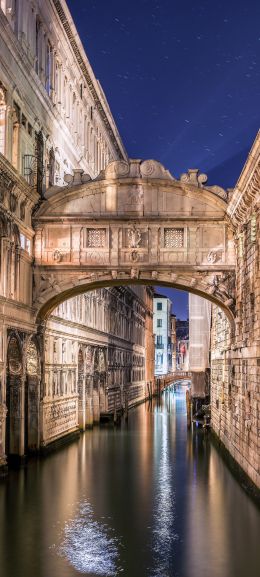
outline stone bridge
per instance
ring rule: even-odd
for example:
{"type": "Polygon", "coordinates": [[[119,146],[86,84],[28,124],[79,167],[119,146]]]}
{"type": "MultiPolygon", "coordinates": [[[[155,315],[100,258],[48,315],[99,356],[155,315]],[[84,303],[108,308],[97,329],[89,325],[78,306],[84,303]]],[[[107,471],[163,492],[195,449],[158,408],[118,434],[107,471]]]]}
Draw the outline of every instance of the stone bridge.
{"type": "Polygon", "coordinates": [[[94,180],[80,170],[75,170],[73,175],[67,175],[67,186],[61,189],[53,187],[34,212],[33,225],[35,231],[33,283],[33,314],[39,335],[44,329],[46,320],[57,304],[72,296],[98,287],[138,283],[143,284],[167,285],[192,292],[208,299],[219,307],[213,308],[213,329],[211,359],[211,392],[212,426],[219,440],[256,485],[260,486],[259,463],[259,361],[260,357],[259,334],[259,245],[257,234],[259,219],[260,142],[258,138],[234,191],[227,191],[217,186],[207,186],[207,176],[191,169],[177,180],[158,162],[151,160],[112,161],[94,180]]]}
{"type": "Polygon", "coordinates": [[[113,161],[94,181],[80,170],[75,170],[73,175],[67,175],[68,185],[64,188],[53,188],[34,214],[33,222],[35,231],[34,304],[35,316],[38,322],[44,320],[59,302],[81,292],[98,287],[133,283],[168,285],[204,296],[224,309],[229,319],[233,323],[235,302],[235,269],[234,230],[227,211],[229,197],[227,192],[218,186],[207,186],[207,176],[191,169],[177,181],[159,162],[131,160],[127,161],[113,161]]]}
{"type": "MultiPolygon", "coordinates": [[[[28,209],[21,222],[16,215],[17,202],[5,191],[2,230],[2,257],[1,264],[3,335],[0,364],[5,394],[0,409],[0,464],[5,462],[5,435],[8,403],[12,401],[16,444],[9,451],[23,456],[23,412],[25,383],[30,401],[30,431],[26,432],[31,445],[38,449],[43,441],[40,435],[44,428],[43,409],[49,401],[44,398],[45,352],[45,339],[48,317],[58,304],[75,295],[100,287],[131,284],[166,285],[189,291],[208,299],[217,306],[213,307],[211,351],[211,401],[212,427],[219,440],[256,485],[260,486],[259,461],[260,422],[259,417],[260,339],[259,327],[260,309],[259,245],[260,197],[260,137],[258,137],[234,191],[227,191],[217,186],[207,186],[207,176],[191,169],[177,180],[157,161],[125,160],[113,161],[94,180],[79,170],[66,177],[67,187],[50,187],[45,199],[28,198],[30,209],[34,206],[32,229],[28,209]],[[16,396],[8,400],[9,388],[16,396]],[[29,245],[21,246],[21,238],[29,245]]],[[[24,203],[25,187],[21,182],[19,202],[24,203]]],[[[78,392],[74,394],[74,412],[75,416],[78,392]]]]}

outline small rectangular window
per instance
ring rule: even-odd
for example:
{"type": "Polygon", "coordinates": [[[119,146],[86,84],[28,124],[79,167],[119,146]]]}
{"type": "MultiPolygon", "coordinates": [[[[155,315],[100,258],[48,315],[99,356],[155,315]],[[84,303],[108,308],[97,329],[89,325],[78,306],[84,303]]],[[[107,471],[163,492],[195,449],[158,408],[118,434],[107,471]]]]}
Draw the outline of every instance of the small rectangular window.
{"type": "Polygon", "coordinates": [[[157,327],[162,327],[162,319],[157,319],[157,327]]]}
{"type": "Polygon", "coordinates": [[[27,120],[24,114],[22,113],[21,119],[21,123],[24,128],[26,128],[27,122],[27,120]]]}
{"type": "Polygon", "coordinates": [[[182,228],[167,228],[165,229],[164,230],[164,247],[174,249],[179,248],[183,248],[184,246],[184,229],[182,228]]]}
{"type": "Polygon", "coordinates": [[[106,239],[106,229],[98,229],[90,228],[88,229],[87,230],[87,247],[94,248],[103,248],[105,247],[106,239]]]}
{"type": "Polygon", "coordinates": [[[157,305],[157,310],[162,310],[162,303],[158,302],[157,305]]]}

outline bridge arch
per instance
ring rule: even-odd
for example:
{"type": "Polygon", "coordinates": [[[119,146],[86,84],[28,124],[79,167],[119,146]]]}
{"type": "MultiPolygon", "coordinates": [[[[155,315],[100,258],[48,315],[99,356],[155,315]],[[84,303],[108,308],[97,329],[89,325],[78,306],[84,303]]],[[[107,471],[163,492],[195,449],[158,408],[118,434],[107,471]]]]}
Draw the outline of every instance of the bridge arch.
{"type": "Polygon", "coordinates": [[[196,170],[190,170],[177,181],[157,160],[112,161],[95,180],[77,170],[66,178],[69,186],[62,188],[53,187],[34,215],[35,241],[35,260],[33,297],[36,322],[43,322],[59,303],[77,294],[106,286],[133,284],[151,284],[170,286],[203,296],[223,309],[234,327],[235,299],[235,245],[234,232],[228,214],[228,193],[220,187],[207,185],[207,177],[196,170]]]}
{"type": "Polygon", "coordinates": [[[37,312],[36,319],[37,324],[47,321],[49,317],[57,306],[63,302],[78,295],[94,290],[106,287],[115,286],[123,286],[139,284],[140,285],[152,285],[163,286],[189,292],[202,297],[214,304],[223,310],[229,321],[232,334],[234,330],[234,315],[232,309],[228,306],[219,298],[209,293],[202,289],[198,289],[190,286],[189,280],[183,280],[182,284],[172,282],[166,278],[165,281],[163,275],[158,275],[157,280],[146,278],[145,275],[140,279],[129,279],[129,277],[120,276],[120,279],[115,280],[111,280],[105,271],[102,279],[97,281],[91,281],[87,283],[85,280],[76,285],[72,281],[70,286],[63,287],[62,291],[53,295],[50,295],[50,298],[44,302],[37,312]]]}

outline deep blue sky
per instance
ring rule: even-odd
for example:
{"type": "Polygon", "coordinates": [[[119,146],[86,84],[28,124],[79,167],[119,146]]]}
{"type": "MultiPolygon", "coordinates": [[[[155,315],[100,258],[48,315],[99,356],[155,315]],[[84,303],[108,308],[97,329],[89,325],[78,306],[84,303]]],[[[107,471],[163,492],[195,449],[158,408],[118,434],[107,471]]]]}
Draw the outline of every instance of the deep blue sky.
{"type": "MultiPolygon", "coordinates": [[[[260,0],[201,0],[69,0],[68,4],[94,72],[102,85],[129,156],[139,158],[154,158],[160,161],[177,177],[189,168],[198,168],[209,175],[209,183],[229,187],[234,186],[259,127],[260,93],[260,0]]],[[[183,295],[178,313],[186,319],[186,301],[183,295]]]]}

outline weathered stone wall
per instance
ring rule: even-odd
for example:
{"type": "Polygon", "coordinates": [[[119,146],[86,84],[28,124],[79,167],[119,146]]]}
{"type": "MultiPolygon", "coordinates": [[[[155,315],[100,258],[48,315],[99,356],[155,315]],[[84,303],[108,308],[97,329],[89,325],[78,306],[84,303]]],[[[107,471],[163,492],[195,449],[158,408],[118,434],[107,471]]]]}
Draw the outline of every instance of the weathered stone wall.
{"type": "Polygon", "coordinates": [[[219,438],[255,484],[260,487],[260,422],[259,418],[260,402],[260,345],[259,341],[260,331],[259,235],[259,213],[250,210],[247,221],[237,235],[237,292],[235,334],[231,340],[231,332],[229,323],[224,313],[217,307],[213,306],[213,320],[211,340],[211,386],[212,408],[212,425],[219,438]]]}

